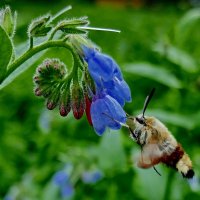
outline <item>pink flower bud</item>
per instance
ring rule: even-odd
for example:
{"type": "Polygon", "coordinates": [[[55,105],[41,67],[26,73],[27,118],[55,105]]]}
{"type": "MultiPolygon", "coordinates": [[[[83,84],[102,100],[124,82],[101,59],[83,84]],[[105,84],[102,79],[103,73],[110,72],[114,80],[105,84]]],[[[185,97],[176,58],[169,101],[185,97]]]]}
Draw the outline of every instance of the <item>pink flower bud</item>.
{"type": "Polygon", "coordinates": [[[46,105],[49,110],[53,110],[57,105],[55,102],[49,101],[48,101],[46,105]]]}
{"type": "Polygon", "coordinates": [[[39,89],[41,88],[36,88],[34,91],[35,95],[37,96],[41,96],[42,94],[41,90],[39,89]]]}
{"type": "Polygon", "coordinates": [[[71,109],[71,95],[70,86],[70,82],[66,84],[67,85],[63,87],[62,90],[60,99],[59,103],[59,107],[60,115],[64,117],[65,116],[67,116],[71,109]]]}
{"type": "Polygon", "coordinates": [[[65,116],[67,116],[71,109],[71,105],[70,104],[64,105],[62,102],[59,107],[60,115],[64,117],[65,116]]]}

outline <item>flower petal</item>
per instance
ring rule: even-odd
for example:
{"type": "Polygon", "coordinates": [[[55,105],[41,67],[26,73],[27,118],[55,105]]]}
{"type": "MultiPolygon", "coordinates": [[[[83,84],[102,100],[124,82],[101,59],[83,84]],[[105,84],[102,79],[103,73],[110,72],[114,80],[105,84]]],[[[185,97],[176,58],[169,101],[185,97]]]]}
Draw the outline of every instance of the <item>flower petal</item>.
{"type": "Polygon", "coordinates": [[[74,189],[72,185],[68,184],[64,185],[61,187],[61,193],[62,197],[71,197],[74,193],[74,189]]]}
{"type": "Polygon", "coordinates": [[[111,80],[113,76],[112,59],[109,57],[105,55],[100,53],[96,53],[94,57],[88,60],[88,66],[89,72],[92,77],[97,84],[101,83],[101,79],[105,81],[111,80]]]}
{"type": "Polygon", "coordinates": [[[122,96],[124,97],[125,101],[130,102],[131,102],[132,98],[131,100],[131,92],[129,87],[127,83],[123,80],[121,81],[116,78],[115,77],[116,82],[115,80],[116,86],[117,87],[118,87],[121,92],[122,96]]]}
{"type": "Polygon", "coordinates": [[[108,107],[111,114],[112,118],[122,123],[125,123],[126,121],[126,114],[121,106],[115,99],[108,95],[106,95],[105,100],[106,103],[108,107]]]}
{"type": "Polygon", "coordinates": [[[91,107],[91,112],[90,110],[92,121],[92,123],[96,133],[101,136],[105,130],[106,127],[105,122],[103,117],[102,119],[102,113],[106,108],[106,106],[103,99],[97,99],[96,101],[92,102],[91,107]]]}
{"type": "Polygon", "coordinates": [[[116,99],[121,106],[124,106],[125,102],[125,101],[130,102],[131,100],[131,94],[130,89],[126,82],[122,79],[121,82],[116,76],[114,79],[110,81],[104,82],[103,83],[104,88],[106,88],[107,93],[115,99],[116,99]]]}
{"type": "Polygon", "coordinates": [[[119,66],[118,65],[114,60],[113,62],[113,66],[114,72],[113,70],[114,76],[115,76],[120,80],[124,79],[123,78],[123,76],[119,66]]]}
{"type": "Polygon", "coordinates": [[[98,86],[101,86],[101,81],[108,81],[113,79],[114,75],[120,79],[120,80],[122,79],[122,75],[119,67],[115,61],[114,60],[114,59],[109,56],[98,51],[94,49],[84,46],[83,49],[84,54],[86,62],[88,63],[88,69],[90,74],[95,82],[98,86]]]}
{"type": "Polygon", "coordinates": [[[61,171],[55,172],[57,173],[53,176],[53,180],[56,185],[62,185],[66,183],[69,177],[67,173],[63,170],[61,171]]]}

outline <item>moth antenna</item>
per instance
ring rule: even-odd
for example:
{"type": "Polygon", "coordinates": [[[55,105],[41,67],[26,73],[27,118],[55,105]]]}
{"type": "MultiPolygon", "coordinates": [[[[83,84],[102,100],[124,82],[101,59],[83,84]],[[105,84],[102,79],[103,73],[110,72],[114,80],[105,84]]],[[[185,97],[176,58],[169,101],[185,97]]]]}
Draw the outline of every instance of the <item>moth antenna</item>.
{"type": "Polygon", "coordinates": [[[120,125],[125,127],[129,129],[129,126],[121,122],[120,122],[112,117],[106,113],[101,113],[103,114],[110,118],[112,120],[120,124],[120,125]]]}
{"type": "Polygon", "coordinates": [[[153,168],[158,175],[161,176],[161,175],[155,167],[154,165],[153,168]]]}
{"type": "Polygon", "coordinates": [[[155,88],[153,88],[150,93],[146,98],[144,104],[142,115],[143,119],[144,118],[144,114],[149,103],[152,98],[155,91],[155,88]]]}

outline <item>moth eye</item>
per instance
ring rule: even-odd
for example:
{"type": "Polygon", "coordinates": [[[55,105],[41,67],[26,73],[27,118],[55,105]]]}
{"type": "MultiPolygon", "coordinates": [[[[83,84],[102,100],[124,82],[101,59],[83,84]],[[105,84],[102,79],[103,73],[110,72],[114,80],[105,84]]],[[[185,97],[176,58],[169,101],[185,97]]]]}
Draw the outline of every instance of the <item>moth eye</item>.
{"type": "Polygon", "coordinates": [[[136,117],[136,121],[141,124],[144,125],[146,125],[145,120],[146,119],[142,117],[140,118],[136,117]]]}

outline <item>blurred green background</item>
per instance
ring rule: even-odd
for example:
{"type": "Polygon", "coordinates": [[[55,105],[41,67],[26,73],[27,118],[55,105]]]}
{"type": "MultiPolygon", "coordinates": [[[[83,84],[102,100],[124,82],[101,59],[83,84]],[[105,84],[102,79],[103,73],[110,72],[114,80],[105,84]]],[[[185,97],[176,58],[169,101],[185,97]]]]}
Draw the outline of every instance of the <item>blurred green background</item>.
{"type": "Polygon", "coordinates": [[[121,30],[120,34],[115,33],[91,31],[88,36],[102,48],[103,52],[109,54],[118,62],[131,89],[133,102],[125,106],[125,110],[130,114],[136,115],[140,113],[146,96],[152,88],[156,87],[156,93],[147,110],[146,115],[153,115],[163,121],[169,128],[191,157],[197,179],[190,183],[179,174],[161,164],[157,168],[162,176],[158,176],[153,169],[142,170],[137,168],[134,163],[134,157],[140,149],[129,137],[128,132],[125,128],[114,133],[110,130],[101,137],[97,136],[87,121],[85,115],[79,122],[73,118],[71,113],[66,117],[60,117],[58,110],[50,111],[45,109],[44,100],[34,96],[32,78],[37,65],[46,57],[58,57],[67,63],[70,63],[68,52],[62,50],[49,50],[35,63],[29,69],[0,92],[0,199],[12,200],[61,199],[77,199],[90,200],[107,199],[111,200],[120,199],[134,200],[150,199],[154,200],[167,199],[179,200],[184,199],[200,199],[200,187],[199,183],[200,165],[200,105],[200,23],[200,14],[199,1],[141,1],[137,0],[121,1],[84,1],[48,0],[44,1],[1,0],[0,6],[10,5],[12,9],[18,11],[18,25],[15,38],[15,44],[19,45],[27,40],[27,27],[31,20],[48,12],[55,13],[67,5],[72,5],[73,9],[67,13],[66,17],[73,18],[88,15],[92,26],[97,27],[113,28],[121,30]],[[57,187],[52,183],[52,178],[56,171],[61,170],[69,162],[73,167],[73,184],[75,191],[74,196],[62,198],[57,187]],[[85,171],[96,169],[101,171],[103,175],[102,179],[96,183],[86,184],[81,179],[81,174],[85,171]]]}

